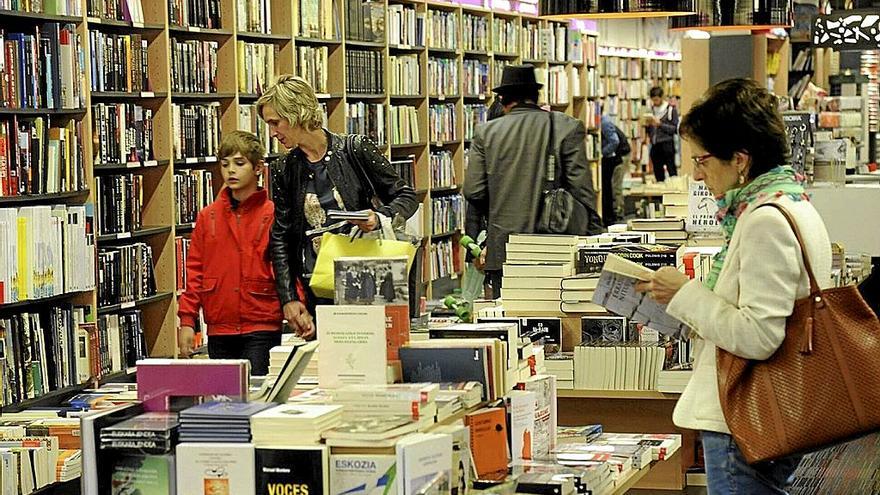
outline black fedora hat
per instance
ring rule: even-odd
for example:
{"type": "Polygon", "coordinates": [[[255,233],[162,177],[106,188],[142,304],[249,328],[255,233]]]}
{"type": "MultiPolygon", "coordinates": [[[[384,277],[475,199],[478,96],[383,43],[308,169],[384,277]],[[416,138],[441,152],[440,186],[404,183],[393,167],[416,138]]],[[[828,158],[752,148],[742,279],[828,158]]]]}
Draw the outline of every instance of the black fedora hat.
{"type": "Polygon", "coordinates": [[[509,65],[504,67],[500,85],[493,88],[493,92],[498,93],[503,93],[508,90],[518,88],[532,88],[539,89],[544,85],[536,81],[534,66],[526,64],[527,65],[509,65]]]}

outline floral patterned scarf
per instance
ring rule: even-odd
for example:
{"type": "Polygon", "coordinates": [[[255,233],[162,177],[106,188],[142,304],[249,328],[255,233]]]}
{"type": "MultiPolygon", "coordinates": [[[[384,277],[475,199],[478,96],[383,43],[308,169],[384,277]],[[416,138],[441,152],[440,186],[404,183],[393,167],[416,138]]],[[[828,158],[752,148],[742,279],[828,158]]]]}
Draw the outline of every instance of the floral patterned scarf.
{"type": "Polygon", "coordinates": [[[729,190],[723,195],[716,198],[718,209],[716,216],[721,226],[725,241],[721,251],[714,257],[710,272],[704,283],[709,289],[714,289],[723,266],[732,237],[739,217],[753,205],[759,205],[785,195],[795,201],[810,200],[803,187],[804,177],[798,174],[789,166],[779,166],[761,175],[742,187],[729,190]]]}

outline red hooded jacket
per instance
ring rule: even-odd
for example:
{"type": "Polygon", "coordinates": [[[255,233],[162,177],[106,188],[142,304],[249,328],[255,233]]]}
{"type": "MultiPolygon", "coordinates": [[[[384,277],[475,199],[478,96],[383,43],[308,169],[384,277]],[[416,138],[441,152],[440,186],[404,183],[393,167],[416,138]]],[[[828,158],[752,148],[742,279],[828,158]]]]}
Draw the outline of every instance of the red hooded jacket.
{"type": "Polygon", "coordinates": [[[263,188],[258,190],[233,210],[228,190],[224,188],[218,196],[217,200],[199,213],[189,249],[187,263],[187,290],[180,296],[178,314],[182,326],[194,326],[200,308],[202,308],[209,335],[234,335],[258,331],[275,330],[280,331],[282,323],[282,307],[275,288],[272,266],[268,249],[269,231],[274,220],[274,205],[263,188]]]}

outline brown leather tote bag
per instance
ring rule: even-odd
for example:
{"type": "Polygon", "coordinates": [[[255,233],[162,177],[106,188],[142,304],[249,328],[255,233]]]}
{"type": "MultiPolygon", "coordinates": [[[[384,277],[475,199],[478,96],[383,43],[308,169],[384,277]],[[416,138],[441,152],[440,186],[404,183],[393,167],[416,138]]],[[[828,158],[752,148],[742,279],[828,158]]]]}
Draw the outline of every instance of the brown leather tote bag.
{"type": "Polygon", "coordinates": [[[880,323],[855,286],[847,286],[822,290],[817,283],[799,230],[790,213],[777,203],[760,205],[775,207],[784,215],[797,237],[810,282],[810,295],[795,302],[793,312],[786,321],[786,336],[780,348],[766,361],[758,361],[741,358],[719,348],[716,352],[720,401],[727,424],[739,448],[749,463],[771,460],[799,453],[805,453],[880,430],[880,323]]]}

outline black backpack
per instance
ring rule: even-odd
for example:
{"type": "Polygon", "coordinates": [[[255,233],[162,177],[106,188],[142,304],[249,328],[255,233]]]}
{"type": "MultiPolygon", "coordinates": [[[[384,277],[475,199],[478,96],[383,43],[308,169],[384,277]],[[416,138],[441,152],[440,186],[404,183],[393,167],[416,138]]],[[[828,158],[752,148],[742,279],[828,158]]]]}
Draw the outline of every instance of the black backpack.
{"type": "Polygon", "coordinates": [[[615,151],[615,155],[620,158],[622,158],[631,153],[631,147],[628,141],[629,138],[625,135],[621,129],[615,125],[615,131],[619,139],[619,143],[615,151]]]}

